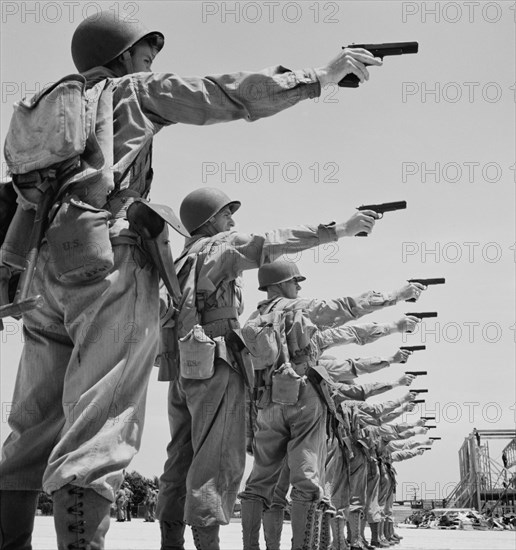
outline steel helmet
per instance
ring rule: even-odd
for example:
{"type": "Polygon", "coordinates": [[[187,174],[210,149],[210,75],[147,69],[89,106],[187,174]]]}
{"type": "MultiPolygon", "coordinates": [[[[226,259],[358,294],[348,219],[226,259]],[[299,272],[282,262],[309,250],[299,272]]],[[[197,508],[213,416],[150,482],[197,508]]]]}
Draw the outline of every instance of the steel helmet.
{"type": "Polygon", "coordinates": [[[298,283],[307,279],[300,274],[298,267],[295,262],[284,259],[279,259],[271,263],[265,264],[260,267],[258,272],[259,290],[262,291],[266,291],[268,286],[288,281],[295,278],[298,283]]]}
{"type": "Polygon", "coordinates": [[[181,203],[180,210],[180,217],[184,226],[190,234],[207,222],[211,218],[226,206],[230,207],[232,213],[238,210],[242,204],[238,201],[232,201],[224,192],[217,188],[204,187],[195,190],[188,194],[181,203]]]}
{"type": "Polygon", "coordinates": [[[164,35],[157,31],[150,31],[139,22],[132,22],[122,19],[112,11],[102,11],[83,20],[78,26],[73,35],[71,47],[73,61],[78,71],[82,73],[94,67],[105,65],[130,48],[143,38],[148,37],[152,40],[152,44],[159,52],[162,48],[164,43],[164,35]]]}

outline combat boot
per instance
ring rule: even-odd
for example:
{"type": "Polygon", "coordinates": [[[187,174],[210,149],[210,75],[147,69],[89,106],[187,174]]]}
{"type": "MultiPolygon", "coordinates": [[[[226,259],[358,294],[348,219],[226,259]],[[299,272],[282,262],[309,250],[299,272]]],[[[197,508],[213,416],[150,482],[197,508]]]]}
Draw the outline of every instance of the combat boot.
{"type": "Polygon", "coordinates": [[[379,540],[379,523],[370,523],[371,535],[372,533],[371,540],[371,546],[375,548],[385,548],[391,546],[387,543],[385,543],[379,540]]]}
{"type": "Polygon", "coordinates": [[[394,525],[392,521],[385,521],[384,526],[384,531],[387,541],[392,545],[399,544],[401,540],[399,540],[393,536],[394,532],[394,525]]]}
{"type": "Polygon", "coordinates": [[[0,548],[3,550],[32,550],[31,541],[39,491],[3,490],[0,493],[0,548]]]}
{"type": "Polygon", "coordinates": [[[349,545],[346,539],[344,528],[347,521],[342,517],[337,517],[330,520],[332,535],[332,541],[331,550],[349,550],[349,545]]]}
{"type": "Polygon", "coordinates": [[[291,512],[292,544],[292,550],[314,550],[316,546],[314,539],[314,526],[316,519],[317,502],[293,501],[291,512]]]}
{"type": "Polygon", "coordinates": [[[348,526],[350,530],[350,550],[364,550],[365,548],[363,544],[362,545],[360,522],[361,524],[361,516],[362,512],[360,511],[354,511],[349,513],[348,522],[348,526]]]}
{"type": "Polygon", "coordinates": [[[274,506],[267,510],[264,510],[262,518],[263,528],[266,545],[266,550],[280,550],[281,539],[284,517],[284,509],[280,507],[274,506]]]}
{"type": "Polygon", "coordinates": [[[206,527],[192,526],[192,530],[194,541],[195,546],[197,550],[220,550],[219,542],[219,535],[220,525],[215,525],[206,527]]]}
{"type": "Polygon", "coordinates": [[[322,523],[323,511],[317,506],[314,517],[314,522],[312,538],[312,547],[311,545],[312,550],[320,550],[320,540],[322,523]]]}
{"type": "Polygon", "coordinates": [[[111,502],[92,489],[80,487],[69,484],[52,493],[53,502],[54,522],[57,536],[58,550],[104,550],[105,536],[109,528],[111,502]]]}
{"type": "Polygon", "coordinates": [[[385,521],[383,520],[379,522],[378,530],[379,534],[379,541],[385,545],[387,545],[382,547],[388,547],[392,545],[387,539],[385,535],[385,521]]]}
{"type": "Polygon", "coordinates": [[[161,539],[161,550],[184,550],[184,538],[185,526],[184,522],[176,521],[168,522],[170,521],[160,521],[161,539]]]}
{"type": "Polygon", "coordinates": [[[392,538],[396,540],[401,541],[403,538],[403,536],[401,536],[397,533],[396,533],[394,529],[394,525],[393,524],[392,533],[392,538]]]}
{"type": "Polygon", "coordinates": [[[374,547],[368,543],[365,536],[365,532],[366,522],[364,517],[361,517],[360,524],[360,537],[363,547],[367,550],[374,550],[374,547]]]}
{"type": "Polygon", "coordinates": [[[331,508],[323,510],[322,516],[320,537],[319,546],[319,550],[330,550],[331,538],[331,530],[330,526],[331,522],[335,515],[335,509],[331,508]]]}
{"type": "Polygon", "coordinates": [[[262,523],[263,503],[261,500],[247,499],[241,499],[241,519],[243,539],[243,550],[260,550],[259,541],[260,528],[262,523]]]}

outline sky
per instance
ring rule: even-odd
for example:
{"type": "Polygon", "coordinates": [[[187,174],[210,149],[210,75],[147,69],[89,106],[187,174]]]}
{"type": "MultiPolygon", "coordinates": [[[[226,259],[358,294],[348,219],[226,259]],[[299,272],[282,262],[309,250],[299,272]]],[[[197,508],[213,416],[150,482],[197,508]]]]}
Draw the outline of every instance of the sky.
{"type": "MultiPolygon", "coordinates": [[[[370,68],[371,80],[356,89],[324,88],[318,100],[307,100],[274,117],[251,123],[242,121],[206,127],[179,125],[163,129],[155,138],[152,201],[178,208],[183,196],[199,186],[219,187],[243,205],[234,218],[240,231],[260,234],[270,229],[347,220],[361,204],[407,200],[407,210],[385,214],[367,239],[347,238],[300,255],[295,261],[306,278],[300,295],[321,298],[355,296],[367,290],[394,290],[413,277],[446,277],[446,285],[429,288],[417,305],[400,304],[363,320],[384,322],[398,319],[407,311],[438,311],[438,318],[426,321],[414,336],[393,335],[366,347],[349,346],[331,350],[338,357],[388,356],[403,344],[426,344],[427,350],[411,356],[408,369],[429,371],[416,385],[429,389],[422,415],[436,415],[438,428],[430,434],[442,437],[432,451],[398,466],[398,498],[412,498],[415,485],[419,498],[442,498],[459,479],[458,450],[472,429],[515,428],[515,182],[515,11],[513,2],[329,2],[7,2],[2,2],[0,67],[1,87],[1,137],[5,137],[13,103],[74,70],[69,47],[74,29],[84,17],[108,8],[119,16],[141,20],[149,29],[163,31],[166,42],[152,69],[186,76],[218,74],[280,65],[293,69],[324,66],[345,44],[419,41],[419,54],[386,58],[383,67],[370,68]]],[[[158,382],[156,369],[151,378],[142,449],[129,467],[150,477],[161,473],[168,436],[166,384],[158,382]]],[[[9,318],[0,337],[2,440],[8,435],[7,419],[22,341],[20,324],[9,318]]],[[[246,317],[263,296],[257,289],[256,272],[244,273],[246,317]]],[[[380,380],[395,380],[407,369],[395,364],[374,377],[380,380]]],[[[182,247],[182,238],[172,235],[172,246],[176,256],[182,247]]],[[[492,458],[500,461],[501,443],[491,445],[492,458]]],[[[399,397],[405,391],[398,388],[384,397],[399,397]]]]}

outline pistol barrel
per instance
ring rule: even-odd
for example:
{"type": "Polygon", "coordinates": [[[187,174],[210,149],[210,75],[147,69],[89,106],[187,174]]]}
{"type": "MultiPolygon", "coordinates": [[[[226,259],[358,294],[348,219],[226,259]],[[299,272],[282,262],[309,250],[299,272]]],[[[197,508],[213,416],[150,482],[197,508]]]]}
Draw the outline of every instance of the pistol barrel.
{"type": "Polygon", "coordinates": [[[438,312],[409,312],[404,314],[407,316],[411,316],[416,317],[420,319],[429,318],[434,318],[438,316],[438,312]]]}

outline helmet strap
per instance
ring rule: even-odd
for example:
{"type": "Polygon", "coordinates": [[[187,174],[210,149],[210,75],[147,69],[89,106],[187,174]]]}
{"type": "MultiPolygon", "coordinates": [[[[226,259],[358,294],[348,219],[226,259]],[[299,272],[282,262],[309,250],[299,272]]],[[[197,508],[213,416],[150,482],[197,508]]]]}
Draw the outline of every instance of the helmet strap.
{"type": "Polygon", "coordinates": [[[202,226],[205,234],[209,236],[213,236],[217,234],[218,234],[218,232],[214,224],[214,218],[212,217],[202,226]]]}
{"type": "Polygon", "coordinates": [[[275,283],[268,286],[266,290],[267,292],[267,298],[270,299],[278,298],[279,297],[284,298],[285,296],[282,288],[279,283],[275,283]]]}
{"type": "Polygon", "coordinates": [[[121,54],[122,62],[123,65],[126,71],[126,74],[130,74],[134,73],[134,69],[132,59],[132,57],[129,50],[127,50],[121,54]]]}

